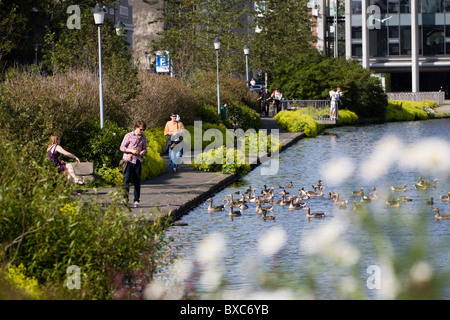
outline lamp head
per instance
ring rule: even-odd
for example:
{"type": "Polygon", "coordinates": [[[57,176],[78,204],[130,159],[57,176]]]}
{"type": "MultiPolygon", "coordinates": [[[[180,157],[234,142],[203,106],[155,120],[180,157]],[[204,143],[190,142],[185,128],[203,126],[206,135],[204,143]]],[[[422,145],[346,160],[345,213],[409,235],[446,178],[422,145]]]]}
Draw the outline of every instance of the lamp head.
{"type": "Polygon", "coordinates": [[[249,49],[250,49],[248,45],[246,44],[243,49],[244,49],[244,53],[245,55],[249,55],[249,49]]]}
{"type": "Polygon", "coordinates": [[[102,25],[104,21],[105,12],[106,12],[105,8],[99,4],[96,4],[96,5],[91,11],[92,14],[93,12],[95,24],[98,25],[102,25]]]}
{"type": "Polygon", "coordinates": [[[219,50],[220,48],[221,43],[220,39],[216,37],[214,41],[214,46],[215,50],[219,50]]]}

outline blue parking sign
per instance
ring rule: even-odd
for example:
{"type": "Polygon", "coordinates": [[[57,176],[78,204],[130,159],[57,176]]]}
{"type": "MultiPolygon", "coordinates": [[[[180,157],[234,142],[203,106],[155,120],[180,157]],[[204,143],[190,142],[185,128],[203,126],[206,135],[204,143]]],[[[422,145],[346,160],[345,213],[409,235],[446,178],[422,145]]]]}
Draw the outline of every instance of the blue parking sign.
{"type": "Polygon", "coordinates": [[[169,55],[168,51],[157,51],[156,54],[156,72],[160,72],[161,73],[166,72],[170,72],[170,64],[169,55]]]}

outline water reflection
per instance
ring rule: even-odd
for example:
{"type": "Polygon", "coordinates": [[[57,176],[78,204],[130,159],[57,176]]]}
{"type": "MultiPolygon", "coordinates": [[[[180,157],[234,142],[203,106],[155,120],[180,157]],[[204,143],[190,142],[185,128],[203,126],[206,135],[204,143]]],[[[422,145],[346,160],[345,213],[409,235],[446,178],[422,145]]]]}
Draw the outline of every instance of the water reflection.
{"type": "MultiPolygon", "coordinates": [[[[260,237],[266,233],[282,235],[282,244],[277,248],[279,260],[275,265],[283,270],[284,277],[278,280],[282,284],[295,287],[302,283],[307,283],[312,261],[311,254],[305,247],[311,234],[319,232],[323,243],[316,243],[315,249],[329,255],[335,263],[348,263],[347,268],[355,268],[354,262],[358,259],[359,287],[369,276],[365,270],[370,266],[383,264],[377,254],[380,244],[374,243],[367,230],[361,230],[354,221],[353,200],[359,205],[366,206],[373,217],[384,226],[378,234],[387,240],[384,245],[387,252],[399,253],[415,241],[422,241],[426,244],[435,269],[439,272],[449,261],[449,251],[442,252],[441,245],[450,236],[450,221],[434,221],[433,206],[425,204],[432,197],[439,199],[450,190],[449,174],[450,169],[444,165],[436,170],[424,170],[420,165],[408,166],[391,157],[402,146],[413,146],[424,138],[437,137],[440,141],[447,140],[450,135],[448,119],[337,128],[327,130],[327,134],[304,140],[280,154],[279,171],[273,175],[262,175],[261,171],[271,164],[262,164],[241,180],[213,196],[213,202],[219,204],[229,193],[244,192],[248,188],[256,188],[257,196],[265,186],[273,188],[276,200],[281,198],[280,191],[292,181],[294,188],[284,189],[291,195],[298,195],[299,189],[312,190],[313,185],[320,179],[325,187],[323,197],[312,197],[307,202],[312,212],[327,212],[326,218],[307,220],[305,210],[291,210],[278,204],[270,214],[276,216],[276,220],[263,220],[256,211],[254,202],[242,212],[242,216],[229,218],[226,212],[209,213],[207,209],[209,202],[200,205],[181,219],[190,225],[186,227],[174,227],[168,231],[175,235],[176,241],[172,244],[186,259],[193,259],[193,253],[205,237],[218,231],[225,237],[224,268],[221,275],[226,286],[225,291],[243,294],[253,292],[260,279],[254,279],[255,270],[264,269],[269,274],[275,274],[273,261],[268,262],[261,258],[261,253],[275,249],[269,248],[271,241],[265,242],[260,237]],[[421,175],[431,180],[439,178],[435,188],[419,191],[413,187],[421,175]],[[361,203],[361,195],[353,195],[353,191],[363,188],[366,197],[373,191],[374,186],[378,192],[378,200],[361,203]],[[348,200],[347,209],[340,208],[327,198],[330,192],[338,192],[340,199],[348,200]],[[413,201],[401,202],[400,208],[386,206],[386,201],[405,196],[413,201]],[[404,191],[391,191],[391,186],[401,186],[406,183],[410,186],[404,191]],[[426,228],[418,229],[416,221],[419,216],[426,224],[426,228]],[[332,232],[339,232],[339,241],[333,238],[332,232]],[[380,141],[386,145],[380,150],[380,141]]],[[[332,262],[323,264],[317,272],[317,286],[314,295],[323,298],[337,298],[343,282],[350,287],[352,270],[338,269],[332,262]]],[[[450,204],[434,200],[443,213],[450,212],[450,204]]],[[[196,290],[200,298],[208,289],[199,285],[196,290]]],[[[366,290],[365,294],[373,299],[379,292],[366,290]]],[[[442,164],[443,159],[435,158],[436,163],[442,164]]],[[[447,289],[444,298],[450,298],[450,293],[447,289]]],[[[412,154],[402,153],[410,158],[412,154]]],[[[297,293],[310,297],[307,293],[297,293]]]]}

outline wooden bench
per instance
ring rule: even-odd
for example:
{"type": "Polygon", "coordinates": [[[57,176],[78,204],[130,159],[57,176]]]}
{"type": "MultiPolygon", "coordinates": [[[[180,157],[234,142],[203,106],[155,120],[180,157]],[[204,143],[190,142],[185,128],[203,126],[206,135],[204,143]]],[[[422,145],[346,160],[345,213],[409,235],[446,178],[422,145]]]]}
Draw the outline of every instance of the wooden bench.
{"type": "Polygon", "coordinates": [[[94,163],[92,162],[82,162],[78,163],[73,163],[73,167],[76,175],[80,177],[84,182],[93,180],[94,178],[94,163]]]}

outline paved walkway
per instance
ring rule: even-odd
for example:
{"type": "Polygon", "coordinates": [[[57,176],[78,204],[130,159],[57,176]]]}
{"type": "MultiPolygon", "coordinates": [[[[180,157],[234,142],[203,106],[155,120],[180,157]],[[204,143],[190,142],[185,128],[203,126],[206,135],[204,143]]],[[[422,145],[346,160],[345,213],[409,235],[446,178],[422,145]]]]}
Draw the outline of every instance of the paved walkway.
{"type": "MultiPolygon", "coordinates": [[[[235,175],[212,172],[208,172],[194,171],[193,167],[181,164],[179,173],[172,173],[168,165],[168,156],[162,157],[166,163],[166,172],[161,175],[142,182],[140,208],[131,208],[132,214],[139,215],[145,215],[150,219],[173,212],[176,220],[190,210],[232,183],[237,179],[235,175]]],[[[267,129],[269,135],[273,129],[278,129],[280,142],[282,151],[304,137],[304,133],[290,133],[282,129],[273,118],[261,118],[262,129],[267,129]]],[[[104,188],[97,192],[101,201],[107,202],[109,198],[105,195],[117,189],[111,188],[104,188]]],[[[130,198],[132,201],[133,188],[131,185],[130,192],[130,198]]],[[[91,195],[94,191],[88,191],[91,195]]]]}

